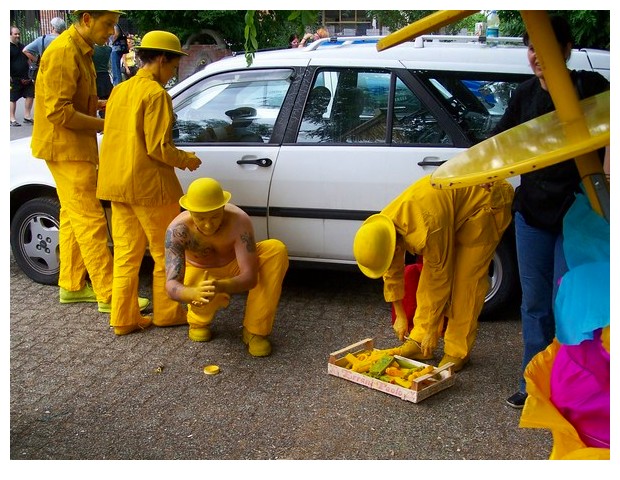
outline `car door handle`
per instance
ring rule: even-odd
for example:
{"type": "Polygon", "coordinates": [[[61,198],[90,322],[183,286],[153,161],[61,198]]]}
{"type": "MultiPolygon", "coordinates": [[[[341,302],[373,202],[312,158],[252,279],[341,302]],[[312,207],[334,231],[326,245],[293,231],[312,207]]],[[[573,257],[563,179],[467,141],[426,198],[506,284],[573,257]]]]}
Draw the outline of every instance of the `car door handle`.
{"type": "Polygon", "coordinates": [[[419,166],[441,166],[444,162],[445,164],[446,160],[442,160],[437,157],[428,157],[423,160],[419,162],[418,163],[419,166]]]}
{"type": "Polygon", "coordinates": [[[272,160],[268,158],[259,158],[261,159],[247,160],[239,160],[238,159],[237,164],[242,165],[252,164],[257,165],[263,167],[268,167],[272,165],[272,160]]]}

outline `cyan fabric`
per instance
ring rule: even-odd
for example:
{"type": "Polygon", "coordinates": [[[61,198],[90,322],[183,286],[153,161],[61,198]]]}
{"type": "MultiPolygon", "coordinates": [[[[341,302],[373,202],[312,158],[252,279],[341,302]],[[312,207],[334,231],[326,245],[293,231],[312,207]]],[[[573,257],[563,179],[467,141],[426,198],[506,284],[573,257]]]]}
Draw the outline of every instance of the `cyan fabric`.
{"type": "Polygon", "coordinates": [[[556,322],[556,335],[561,344],[576,345],[584,340],[593,339],[592,332],[610,324],[610,226],[605,219],[594,211],[585,195],[579,194],[564,218],[564,253],[569,271],[561,279],[554,307],[556,322]]]}
{"type": "Polygon", "coordinates": [[[600,215],[593,210],[586,195],[578,194],[573,204],[566,214],[563,227],[564,233],[564,250],[567,263],[569,269],[583,264],[595,262],[610,262],[610,224],[600,215]]]}

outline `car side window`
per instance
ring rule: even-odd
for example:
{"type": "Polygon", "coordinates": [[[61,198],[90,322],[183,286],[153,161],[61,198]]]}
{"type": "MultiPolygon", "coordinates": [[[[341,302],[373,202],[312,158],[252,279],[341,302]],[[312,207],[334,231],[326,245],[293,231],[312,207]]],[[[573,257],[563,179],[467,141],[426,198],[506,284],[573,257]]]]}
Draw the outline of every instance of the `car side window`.
{"type": "Polygon", "coordinates": [[[230,142],[257,143],[269,143],[275,123],[291,83],[292,69],[279,69],[277,70],[250,70],[224,73],[202,79],[185,91],[175,97],[173,106],[176,118],[174,137],[176,143],[230,142]]]}
{"type": "Polygon", "coordinates": [[[307,99],[297,139],[298,143],[365,143],[386,143],[387,110],[390,87],[390,72],[382,71],[350,69],[324,69],[317,73],[307,99]]]}
{"type": "Polygon", "coordinates": [[[477,143],[490,137],[492,131],[503,114],[514,90],[527,76],[512,76],[501,78],[495,75],[474,74],[449,72],[429,72],[425,80],[431,89],[435,92],[439,100],[473,143],[477,143]]]}
{"type": "Polygon", "coordinates": [[[396,80],[394,106],[394,117],[392,131],[392,142],[395,144],[425,144],[442,145],[451,144],[451,140],[449,136],[436,118],[420,99],[399,79],[396,80]]]}
{"type": "Polygon", "coordinates": [[[334,69],[320,69],[315,77],[306,102],[297,138],[297,143],[360,144],[450,144],[450,139],[434,116],[411,90],[397,77],[393,83],[394,74],[388,71],[373,69],[334,69]],[[393,109],[389,110],[391,97],[393,97],[393,109]]]}

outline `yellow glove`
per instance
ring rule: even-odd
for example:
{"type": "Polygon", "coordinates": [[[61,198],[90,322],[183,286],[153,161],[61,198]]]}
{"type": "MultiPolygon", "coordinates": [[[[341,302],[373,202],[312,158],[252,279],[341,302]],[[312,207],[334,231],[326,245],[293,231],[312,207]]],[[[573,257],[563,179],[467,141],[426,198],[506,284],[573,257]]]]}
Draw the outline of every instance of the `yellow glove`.
{"type": "Polygon", "coordinates": [[[406,318],[402,317],[396,317],[393,327],[397,337],[401,341],[403,341],[405,337],[409,334],[408,327],[408,323],[406,318]]]}
{"type": "Polygon", "coordinates": [[[423,355],[432,355],[438,343],[438,335],[436,329],[431,329],[431,331],[425,335],[421,343],[421,348],[423,355]]]}
{"type": "Polygon", "coordinates": [[[393,302],[394,312],[396,317],[393,325],[393,329],[397,337],[402,342],[408,334],[408,323],[405,310],[401,299],[393,302]]]}

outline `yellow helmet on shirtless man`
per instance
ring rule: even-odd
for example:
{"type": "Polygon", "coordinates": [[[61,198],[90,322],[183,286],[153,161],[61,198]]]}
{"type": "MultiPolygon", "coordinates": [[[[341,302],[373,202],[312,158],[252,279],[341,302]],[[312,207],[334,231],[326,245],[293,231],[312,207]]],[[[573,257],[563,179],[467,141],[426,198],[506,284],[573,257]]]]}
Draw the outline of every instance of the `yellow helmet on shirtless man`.
{"type": "Polygon", "coordinates": [[[182,196],[179,201],[180,205],[185,209],[191,212],[196,212],[201,213],[215,210],[223,206],[228,203],[231,197],[231,193],[223,190],[218,182],[211,178],[201,178],[192,182],[189,187],[186,195],[182,196]]]}

